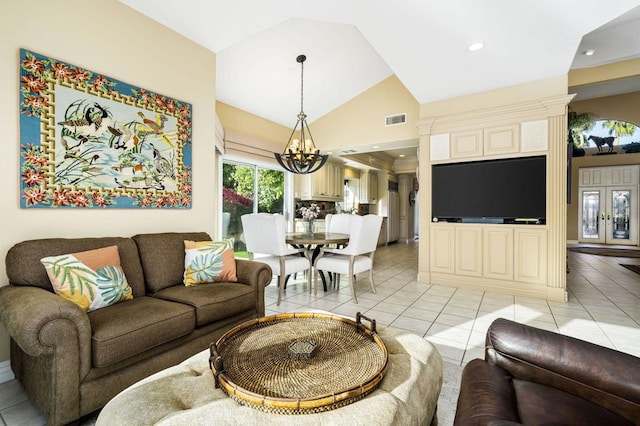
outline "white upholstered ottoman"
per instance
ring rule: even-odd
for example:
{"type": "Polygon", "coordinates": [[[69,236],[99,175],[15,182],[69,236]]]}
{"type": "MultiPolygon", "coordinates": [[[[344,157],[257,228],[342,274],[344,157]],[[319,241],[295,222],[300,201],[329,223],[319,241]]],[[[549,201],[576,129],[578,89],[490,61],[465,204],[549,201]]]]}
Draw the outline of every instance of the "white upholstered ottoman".
{"type": "Polygon", "coordinates": [[[97,420],[96,426],[119,425],[240,425],[244,426],[273,424],[284,425],[429,425],[435,416],[437,400],[442,386],[443,370],[442,360],[436,348],[424,339],[409,332],[391,328],[379,327],[379,333],[388,350],[388,371],[377,389],[363,399],[343,407],[316,414],[288,415],[263,412],[240,404],[229,397],[220,389],[215,389],[213,376],[209,366],[209,349],[205,350],[177,365],[157,373],[129,387],[116,396],[103,408],[97,420]]]}

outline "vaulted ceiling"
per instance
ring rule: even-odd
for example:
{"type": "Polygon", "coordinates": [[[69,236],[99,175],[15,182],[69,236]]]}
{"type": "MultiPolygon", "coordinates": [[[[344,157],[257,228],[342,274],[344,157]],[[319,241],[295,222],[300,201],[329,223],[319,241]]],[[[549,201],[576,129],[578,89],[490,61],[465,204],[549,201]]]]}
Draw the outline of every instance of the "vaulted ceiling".
{"type": "Polygon", "coordinates": [[[275,1],[253,0],[120,0],[131,7],[216,53],[217,100],[288,127],[292,127],[300,105],[300,66],[295,59],[300,53],[307,56],[304,72],[304,105],[310,123],[395,73],[419,104],[565,75],[573,68],[590,67],[640,57],[640,0],[508,0],[393,0],[279,0],[275,1]],[[467,48],[474,42],[484,42],[484,49],[472,52],[467,48]],[[591,49],[596,52],[590,56],[582,54],[591,49]]]}

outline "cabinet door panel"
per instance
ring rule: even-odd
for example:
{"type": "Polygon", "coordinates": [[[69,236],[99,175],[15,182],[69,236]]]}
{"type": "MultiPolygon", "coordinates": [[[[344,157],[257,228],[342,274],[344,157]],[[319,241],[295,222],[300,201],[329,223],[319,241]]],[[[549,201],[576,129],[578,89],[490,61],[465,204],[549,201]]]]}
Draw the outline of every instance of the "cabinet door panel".
{"type": "Polygon", "coordinates": [[[483,261],[484,277],[491,278],[509,280],[513,280],[513,229],[503,228],[485,228],[483,235],[483,261]]]}
{"type": "Polygon", "coordinates": [[[482,276],[482,228],[478,227],[465,227],[463,228],[457,228],[455,232],[456,239],[455,242],[455,251],[456,255],[455,264],[455,272],[457,275],[472,276],[478,277],[482,276]]]}
{"type": "Polygon", "coordinates": [[[522,229],[515,229],[514,234],[515,245],[514,250],[515,263],[514,266],[514,280],[524,282],[539,284],[544,284],[546,280],[547,262],[546,257],[547,237],[546,230],[522,229]]]}
{"type": "Polygon", "coordinates": [[[482,130],[468,132],[454,133],[451,134],[451,158],[457,158],[480,157],[483,153],[483,144],[482,140],[483,132],[482,130]]]}
{"type": "Polygon", "coordinates": [[[446,227],[432,226],[431,228],[430,263],[430,269],[432,272],[436,272],[452,274],[455,272],[454,265],[454,227],[446,227]]]}
{"type": "Polygon", "coordinates": [[[519,152],[520,148],[519,131],[519,127],[516,123],[515,125],[492,128],[488,128],[484,130],[484,155],[502,154],[519,152]]]}

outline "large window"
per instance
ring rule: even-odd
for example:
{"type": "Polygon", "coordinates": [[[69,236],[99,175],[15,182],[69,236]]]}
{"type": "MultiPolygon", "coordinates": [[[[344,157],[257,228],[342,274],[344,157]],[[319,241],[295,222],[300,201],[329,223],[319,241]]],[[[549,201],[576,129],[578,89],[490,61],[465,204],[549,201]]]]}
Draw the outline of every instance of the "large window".
{"type": "Polygon", "coordinates": [[[254,165],[228,161],[224,161],[222,167],[223,188],[222,207],[222,232],[223,238],[235,238],[234,250],[237,257],[246,257],[246,252],[244,242],[242,226],[240,217],[248,213],[259,212],[284,214],[285,175],[283,171],[259,167],[254,165]]]}

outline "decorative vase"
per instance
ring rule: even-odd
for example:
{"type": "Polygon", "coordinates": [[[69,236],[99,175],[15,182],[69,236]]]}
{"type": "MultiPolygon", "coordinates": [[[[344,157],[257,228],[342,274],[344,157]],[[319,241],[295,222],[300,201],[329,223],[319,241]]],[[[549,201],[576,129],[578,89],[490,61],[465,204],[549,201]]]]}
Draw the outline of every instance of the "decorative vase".
{"type": "Polygon", "coordinates": [[[306,221],[306,235],[311,236],[314,234],[314,222],[312,219],[306,221]]]}

